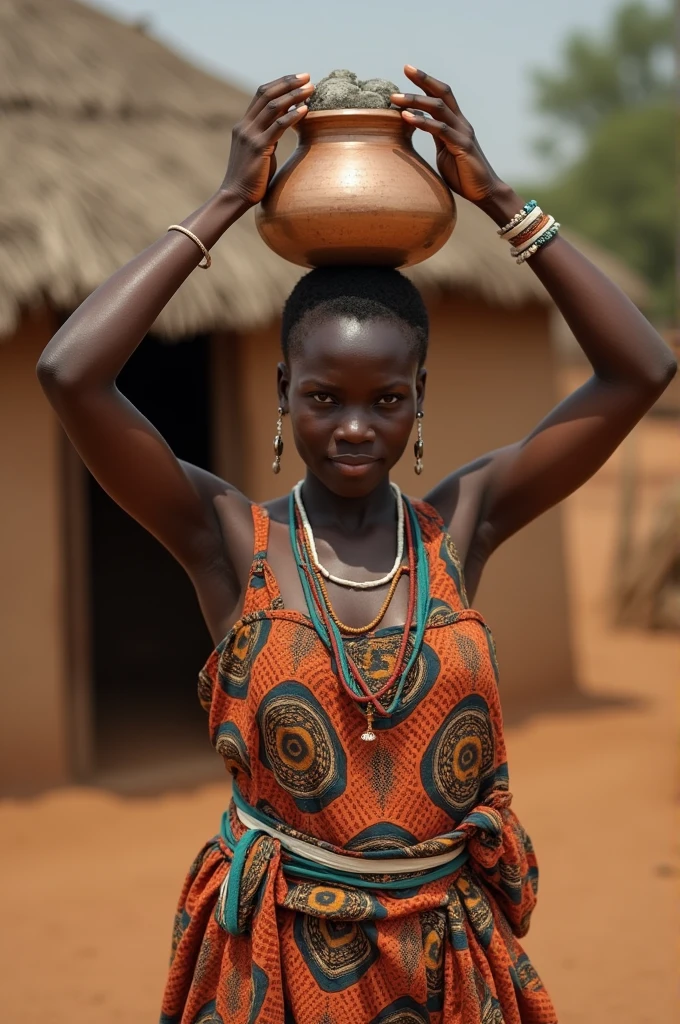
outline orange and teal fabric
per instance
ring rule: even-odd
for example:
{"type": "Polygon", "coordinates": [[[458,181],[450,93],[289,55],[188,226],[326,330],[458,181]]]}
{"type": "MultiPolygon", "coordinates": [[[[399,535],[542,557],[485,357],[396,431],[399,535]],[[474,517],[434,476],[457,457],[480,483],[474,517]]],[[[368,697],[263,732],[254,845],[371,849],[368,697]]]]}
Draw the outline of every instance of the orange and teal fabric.
{"type": "MultiPolygon", "coordinates": [[[[424,502],[414,503],[429,563],[431,600],[423,648],[410,673],[398,715],[374,721],[375,743],[360,739],[366,720],[340,687],[328,653],[307,615],[285,608],[267,557],[269,519],[265,509],[254,505],[255,550],[242,618],[210,657],[199,678],[199,698],[209,714],[210,738],[231,774],[238,805],[284,834],[345,857],[364,858],[368,872],[351,879],[300,877],[277,836],[245,829],[232,800],[219,833],[201,849],[185,880],[174,924],[170,967],[160,1024],[555,1024],[557,1017],[545,988],[518,940],[526,933],[536,900],[538,873],[531,842],[511,808],[494,642],[482,615],[468,606],[460,562],[438,514],[424,502]],[[452,851],[464,838],[466,853],[443,878],[414,873],[396,888],[381,888],[381,876],[370,875],[370,858],[422,858],[452,851]]],[[[403,629],[384,628],[346,643],[373,693],[390,677],[403,629]]]]}

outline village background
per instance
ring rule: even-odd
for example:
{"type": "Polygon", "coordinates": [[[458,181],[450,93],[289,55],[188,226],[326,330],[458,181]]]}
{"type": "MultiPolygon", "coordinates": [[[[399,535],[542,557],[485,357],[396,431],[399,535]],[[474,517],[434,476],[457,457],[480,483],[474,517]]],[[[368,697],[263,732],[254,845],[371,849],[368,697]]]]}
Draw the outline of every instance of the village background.
{"type": "MultiPolygon", "coordinates": [[[[556,213],[568,233],[649,315],[673,344],[677,338],[672,12],[667,2],[455,3],[431,12],[402,2],[308,6],[116,0],[89,6],[70,0],[0,0],[0,841],[0,1018],[12,1024],[145,1024],[158,1018],[175,902],[193,855],[217,829],[229,790],[197,699],[195,678],[211,647],[190,587],[165,552],[124,516],[81,468],[38,388],[33,367],[58,324],[113,270],[201,203],[220,184],[231,130],[258,82],[305,69],[315,78],[340,65],[397,79],[406,60],[449,80],[495,167],[523,193],[556,213]]],[[[676,1018],[678,850],[672,822],[678,786],[676,686],[680,667],[680,386],[677,382],[595,479],[495,555],[478,601],[497,636],[515,805],[535,844],[542,872],[539,906],[526,945],[566,1024],[656,1024],[676,1018]]],[[[119,385],[159,427],[179,455],[220,472],[258,500],[271,496],[278,312],[298,273],[269,252],[245,218],[217,245],[211,274],[192,275],[123,373],[119,385]]],[[[522,435],[564,394],[586,378],[589,369],[528,268],[516,268],[486,220],[460,202],[460,223],[443,252],[412,271],[429,304],[433,328],[423,490],[458,462],[522,435]]],[[[283,490],[301,475],[289,443],[277,487],[283,490]]],[[[409,465],[397,479],[415,493],[409,465]]]]}

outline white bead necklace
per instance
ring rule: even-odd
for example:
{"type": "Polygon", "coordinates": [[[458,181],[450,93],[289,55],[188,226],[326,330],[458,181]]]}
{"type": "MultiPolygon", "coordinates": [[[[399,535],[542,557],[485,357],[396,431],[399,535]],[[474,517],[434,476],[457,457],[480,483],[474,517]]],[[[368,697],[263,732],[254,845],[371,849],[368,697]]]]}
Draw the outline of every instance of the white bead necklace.
{"type": "Polygon", "coordinates": [[[301,495],[302,480],[294,486],[294,499],[301,518],[314,566],[327,580],[343,587],[355,589],[371,589],[386,585],[392,581],[402,564],[404,549],[404,505],[399,487],[394,483],[390,482],[397,504],[397,552],[394,564],[390,572],[380,579],[364,581],[353,581],[338,577],[329,572],[320,562],[318,556],[312,528],[305,510],[301,495]]]}

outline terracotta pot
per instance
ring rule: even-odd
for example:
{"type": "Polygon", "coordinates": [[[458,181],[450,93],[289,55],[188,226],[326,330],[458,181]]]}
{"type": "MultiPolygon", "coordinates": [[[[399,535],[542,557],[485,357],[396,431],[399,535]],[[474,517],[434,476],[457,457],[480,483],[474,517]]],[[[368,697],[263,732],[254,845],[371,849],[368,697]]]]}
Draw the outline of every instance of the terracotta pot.
{"type": "Polygon", "coordinates": [[[276,175],[256,217],[261,236],[276,253],[295,264],[310,267],[338,264],[376,264],[406,267],[428,258],[446,242],[455,224],[456,210],[452,195],[441,179],[414,150],[411,141],[412,131],[396,109],[311,111],[298,127],[299,147],[276,175]]]}

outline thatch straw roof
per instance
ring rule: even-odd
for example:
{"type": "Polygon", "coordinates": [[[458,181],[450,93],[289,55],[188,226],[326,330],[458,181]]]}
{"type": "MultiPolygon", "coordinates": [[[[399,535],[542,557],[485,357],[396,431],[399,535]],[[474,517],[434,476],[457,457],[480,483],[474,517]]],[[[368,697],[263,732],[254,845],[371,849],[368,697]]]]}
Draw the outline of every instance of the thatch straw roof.
{"type": "MultiPolygon", "coordinates": [[[[12,333],[24,309],[48,302],[68,312],[119,266],[203,202],[220,183],[226,165],[231,127],[244,110],[249,97],[225,82],[194,67],[133,25],[126,25],[73,0],[0,0],[0,336],[12,333]]],[[[274,318],[301,271],[277,257],[261,242],[250,215],[235,224],[215,248],[212,272],[192,275],[158,320],[158,331],[170,337],[218,329],[248,329],[274,318]]],[[[530,270],[516,267],[498,241],[492,225],[473,207],[461,203],[459,224],[446,248],[412,271],[413,279],[423,288],[463,289],[496,304],[511,306],[550,300],[530,270]]],[[[597,252],[594,259],[638,301],[644,294],[639,281],[614,259],[597,252]]]]}

